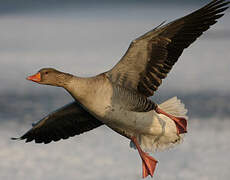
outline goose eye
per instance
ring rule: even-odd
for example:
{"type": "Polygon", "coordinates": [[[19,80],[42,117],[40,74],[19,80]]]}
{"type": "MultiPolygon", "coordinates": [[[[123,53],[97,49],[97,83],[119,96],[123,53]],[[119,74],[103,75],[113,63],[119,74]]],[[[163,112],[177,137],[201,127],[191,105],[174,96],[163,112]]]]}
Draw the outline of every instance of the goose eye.
{"type": "Polygon", "coordinates": [[[45,73],[46,74],[48,74],[47,70],[45,73]]]}

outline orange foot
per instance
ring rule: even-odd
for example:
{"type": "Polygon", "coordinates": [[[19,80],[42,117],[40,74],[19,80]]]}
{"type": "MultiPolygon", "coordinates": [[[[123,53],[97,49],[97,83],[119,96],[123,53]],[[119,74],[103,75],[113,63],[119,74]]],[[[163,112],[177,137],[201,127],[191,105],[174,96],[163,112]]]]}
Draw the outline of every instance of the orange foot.
{"type": "Polygon", "coordinates": [[[146,178],[149,174],[152,178],[156,167],[156,165],[158,161],[156,160],[147,153],[143,152],[142,151],[142,155],[141,153],[140,155],[142,159],[142,177],[145,178],[146,178]]]}
{"type": "Polygon", "coordinates": [[[142,160],[142,177],[145,178],[146,178],[149,174],[152,178],[156,167],[157,161],[158,160],[156,160],[147,153],[143,152],[138,143],[136,137],[132,137],[132,140],[136,147],[142,160]]]}
{"type": "Polygon", "coordinates": [[[156,111],[157,113],[162,114],[168,117],[174,121],[176,125],[177,129],[177,133],[180,134],[187,133],[187,120],[184,118],[180,117],[176,117],[165,112],[161,109],[158,107],[157,106],[156,111]]]}

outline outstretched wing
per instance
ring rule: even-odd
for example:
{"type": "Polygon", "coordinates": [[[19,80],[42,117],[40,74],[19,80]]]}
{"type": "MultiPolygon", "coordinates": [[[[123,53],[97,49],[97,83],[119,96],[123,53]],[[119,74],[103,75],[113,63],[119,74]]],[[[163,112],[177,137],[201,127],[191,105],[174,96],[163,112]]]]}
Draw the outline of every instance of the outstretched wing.
{"type": "Polygon", "coordinates": [[[213,0],[212,2],[200,9],[184,17],[174,21],[164,26],[156,28],[133,41],[126,53],[118,63],[109,71],[105,73],[111,81],[116,84],[137,92],[147,97],[152,96],[161,84],[163,79],[165,78],[179,58],[185,48],[186,48],[198,38],[205,31],[212,25],[215,24],[217,19],[223,16],[222,12],[224,12],[228,7],[229,1],[221,0],[213,0]]]}
{"type": "Polygon", "coordinates": [[[17,139],[22,140],[26,139],[26,142],[29,142],[35,140],[36,143],[44,143],[46,144],[51,142],[52,141],[57,141],[61,139],[66,139],[73,136],[78,135],[87,131],[89,131],[102,125],[104,124],[95,118],[82,108],[80,104],[79,105],[76,101],[74,102],[69,104],[65,106],[50,114],[41,120],[34,124],[32,128],[22,136],[19,138],[13,138],[11,139],[16,140],[17,139]]]}

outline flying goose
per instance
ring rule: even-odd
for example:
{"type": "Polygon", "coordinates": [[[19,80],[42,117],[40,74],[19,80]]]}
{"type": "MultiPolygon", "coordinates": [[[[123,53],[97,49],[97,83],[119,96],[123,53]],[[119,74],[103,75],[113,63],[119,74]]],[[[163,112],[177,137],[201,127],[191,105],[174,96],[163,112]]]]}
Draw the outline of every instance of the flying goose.
{"type": "Polygon", "coordinates": [[[141,36],[133,41],[125,54],[117,64],[110,70],[94,77],[87,78],[79,77],[50,68],[43,68],[34,75],[28,77],[27,79],[37,83],[61,87],[65,88],[74,97],[75,101],[50,114],[38,122],[33,124],[33,127],[21,137],[12,139],[26,140],[28,142],[35,140],[36,143],[48,143],[71,137],[96,128],[104,124],[120,134],[131,140],[130,146],[137,149],[142,160],[143,179],[149,175],[153,176],[157,161],[146,152],[153,152],[157,150],[163,150],[181,142],[185,133],[187,132],[187,119],[186,115],[187,111],[182,103],[175,97],[159,105],[148,98],[153,95],[179,58],[184,50],[200,36],[205,31],[209,29],[209,27],[217,22],[216,20],[223,16],[223,12],[228,8],[229,1],[223,0],[214,0],[202,8],[184,17],[165,25],[161,25],[141,36]]]}

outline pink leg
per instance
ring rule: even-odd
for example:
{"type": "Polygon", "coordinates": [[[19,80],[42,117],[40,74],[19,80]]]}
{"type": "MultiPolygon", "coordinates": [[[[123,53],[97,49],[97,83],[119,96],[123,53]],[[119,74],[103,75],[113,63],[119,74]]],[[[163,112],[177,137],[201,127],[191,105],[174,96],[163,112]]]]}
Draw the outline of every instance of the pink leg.
{"type": "Polygon", "coordinates": [[[168,117],[174,121],[176,125],[178,134],[188,133],[187,132],[187,120],[184,118],[180,117],[176,117],[169,114],[165,112],[161,109],[158,107],[157,106],[156,111],[157,113],[162,114],[168,117]]]}
{"type": "Polygon", "coordinates": [[[156,167],[157,161],[158,160],[156,160],[147,153],[143,152],[136,138],[137,137],[132,137],[131,139],[135,145],[137,149],[142,160],[142,177],[145,178],[146,178],[149,174],[152,178],[156,167]]]}

